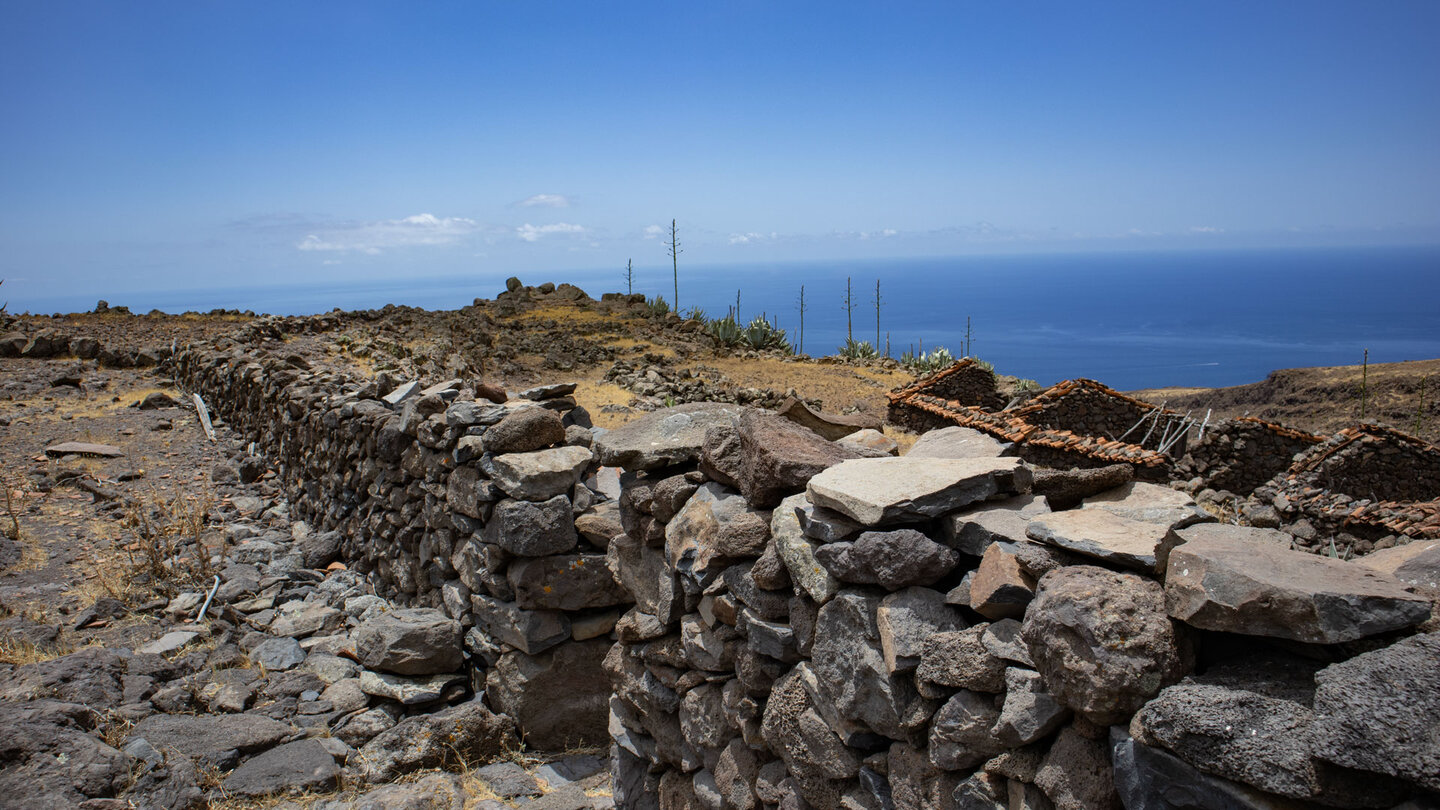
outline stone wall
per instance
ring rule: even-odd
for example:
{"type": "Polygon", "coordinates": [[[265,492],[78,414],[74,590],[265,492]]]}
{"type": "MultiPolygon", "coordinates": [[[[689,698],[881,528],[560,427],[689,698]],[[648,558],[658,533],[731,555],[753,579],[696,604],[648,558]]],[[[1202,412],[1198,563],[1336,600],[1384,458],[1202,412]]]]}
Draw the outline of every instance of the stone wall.
{"type": "Polygon", "coordinates": [[[626,466],[620,503],[626,534],[610,544],[609,563],[637,603],[620,621],[605,667],[613,682],[610,714],[616,805],[625,808],[950,808],[1393,807],[1410,796],[1434,797],[1439,749],[1416,741],[1440,715],[1440,634],[1409,635],[1429,617],[1430,603],[1360,564],[1291,551],[1288,536],[1273,531],[1215,524],[1181,491],[1137,481],[1086,499],[1081,508],[1057,513],[1030,493],[1030,469],[1015,458],[945,458],[945,443],[922,438],[907,458],[828,460],[822,439],[776,438],[763,417],[739,408],[659,412],[596,440],[601,460],[626,466]]]}
{"type": "Polygon", "coordinates": [[[1176,476],[1182,480],[1200,478],[1200,486],[1244,496],[1290,467],[1296,455],[1321,442],[1321,437],[1254,418],[1221,421],[1207,426],[1203,437],[1176,465],[1176,476]]]}
{"type": "MultiPolygon", "coordinates": [[[[416,382],[392,391],[330,372],[310,371],[302,358],[243,348],[226,351],[198,348],[180,351],[172,361],[178,384],[203,396],[211,412],[252,439],[279,472],[295,518],[304,520],[323,553],[305,564],[320,567],[336,557],[368,579],[377,592],[400,604],[438,608],[462,623],[475,691],[484,691],[493,708],[515,717],[531,746],[544,750],[604,740],[609,689],[600,667],[616,620],[631,598],[615,583],[605,565],[606,545],[620,530],[614,504],[597,478],[587,417],[563,388],[538,389],[502,404],[462,395],[458,380],[422,391],[416,382]]],[[[274,338],[273,330],[290,325],[251,325],[252,338],[274,338]]]]}
{"type": "Polygon", "coordinates": [[[977,363],[973,359],[965,358],[949,367],[916,380],[911,384],[889,394],[888,421],[918,432],[923,432],[950,424],[948,420],[926,409],[917,407],[909,401],[912,395],[919,394],[965,406],[997,409],[1006,404],[996,391],[997,382],[993,371],[977,363]]]}
{"type": "MultiPolygon", "coordinates": [[[[1123,395],[1093,380],[1079,379],[1062,382],[1042,392],[1013,414],[1032,424],[1053,429],[1118,440],[1133,428],[1142,418],[1156,410],[1154,405],[1123,395]]],[[[1139,444],[1146,426],[1142,426],[1125,439],[1139,444]]],[[[1184,451],[1184,439],[1170,452],[1177,457],[1184,451]]],[[[1158,438],[1158,429],[1151,439],[1158,438]]]]}

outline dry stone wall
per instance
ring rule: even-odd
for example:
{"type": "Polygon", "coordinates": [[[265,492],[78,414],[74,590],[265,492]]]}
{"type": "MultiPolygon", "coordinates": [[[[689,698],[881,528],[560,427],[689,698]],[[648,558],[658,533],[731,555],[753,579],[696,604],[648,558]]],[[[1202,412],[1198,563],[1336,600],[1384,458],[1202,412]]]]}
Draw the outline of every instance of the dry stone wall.
{"type": "Polygon", "coordinates": [[[484,692],[492,708],[514,717],[532,747],[551,750],[604,740],[609,688],[600,666],[610,646],[613,626],[632,598],[614,581],[606,565],[606,546],[619,529],[616,506],[597,477],[587,416],[568,395],[574,386],[538,389],[504,403],[461,397],[459,380],[424,389],[414,382],[389,391],[333,373],[310,371],[302,359],[265,356],[237,348],[226,352],[187,348],[172,360],[178,383],[202,395],[212,412],[250,437],[276,468],[290,499],[292,516],[304,522],[306,566],[322,567],[337,559],[365,576],[378,592],[400,604],[438,609],[462,624],[473,689],[484,692]]]}
{"type": "Polygon", "coordinates": [[[1234,420],[1225,420],[1207,427],[1202,439],[1193,446],[1177,465],[1176,477],[1200,478],[1199,485],[1245,496],[1275,476],[1289,469],[1295,457],[1321,441],[1320,437],[1272,423],[1252,418],[1242,418],[1234,420]]]}
{"type": "Polygon", "coordinates": [[[1087,498],[1075,509],[1056,511],[1031,491],[1031,470],[1015,458],[945,458],[975,453],[974,443],[922,440],[903,458],[826,459],[823,440],[780,442],[762,417],[740,408],[659,412],[596,441],[602,461],[626,466],[620,503],[625,533],[609,545],[609,564],[637,602],[617,625],[618,642],[607,655],[616,803],[624,808],[1222,808],[1427,806],[1436,799],[1440,747],[1421,740],[1440,717],[1440,635],[1429,621],[1431,603],[1375,569],[1292,550],[1287,534],[1215,523],[1182,491],[1137,480],[1087,498]]]}
{"type": "Polygon", "coordinates": [[[618,807],[948,808],[1391,807],[1437,800],[1440,749],[1430,732],[1440,721],[1440,641],[1428,601],[1382,568],[1292,551],[1288,534],[1214,523],[1182,492],[1137,480],[1084,498],[1078,508],[1056,511],[1034,492],[1028,462],[967,442],[922,438],[907,457],[875,457],[821,437],[775,414],[734,405],[697,404],[667,409],[595,438],[563,388],[529,392],[532,401],[496,403],[462,397],[453,385],[392,391],[239,349],[182,351],[173,361],[177,378],[270,455],[309,534],[305,564],[320,567],[338,556],[397,602],[439,608],[462,624],[475,687],[542,749],[609,738],[618,807]]]}

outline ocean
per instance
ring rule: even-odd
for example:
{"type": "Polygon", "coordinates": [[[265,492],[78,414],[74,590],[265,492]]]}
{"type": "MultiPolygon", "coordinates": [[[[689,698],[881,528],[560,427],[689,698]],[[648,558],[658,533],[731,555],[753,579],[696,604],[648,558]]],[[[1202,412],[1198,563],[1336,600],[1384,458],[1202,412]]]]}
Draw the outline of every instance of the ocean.
{"type": "MultiPolygon", "coordinates": [[[[856,340],[876,341],[875,283],[880,280],[879,343],[897,357],[906,350],[943,346],[960,355],[969,318],[972,353],[1002,372],[1048,384],[1071,377],[1090,377],[1122,390],[1164,386],[1225,386],[1257,381],[1277,368],[1359,364],[1366,349],[1373,363],[1440,357],[1440,247],[1048,254],[886,260],[793,262],[749,265],[680,265],[681,308],[702,307],[710,317],[724,315],[739,291],[741,321],[764,313],[799,342],[799,292],[805,287],[804,350],[811,355],[831,354],[846,339],[845,283],[850,278],[854,305],[850,328],[856,340]]],[[[122,301],[138,313],[157,308],[169,312],[231,308],[276,314],[300,314],[405,304],[433,309],[457,309],[477,297],[491,298],[503,288],[503,277],[451,277],[367,283],[278,286],[135,294],[122,301]]],[[[543,277],[520,274],[527,284],[570,281],[595,296],[624,288],[623,270],[552,272],[543,277]]],[[[672,297],[669,265],[636,269],[635,291],[672,297]]],[[[39,303],[56,311],[88,310],[95,302],[61,299],[39,303]]]]}

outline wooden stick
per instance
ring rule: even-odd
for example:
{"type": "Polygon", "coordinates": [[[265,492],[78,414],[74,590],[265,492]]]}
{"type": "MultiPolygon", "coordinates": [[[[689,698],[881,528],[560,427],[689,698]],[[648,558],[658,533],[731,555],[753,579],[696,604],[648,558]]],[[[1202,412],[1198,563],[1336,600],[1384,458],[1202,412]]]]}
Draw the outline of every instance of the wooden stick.
{"type": "Polygon", "coordinates": [[[209,441],[216,442],[216,437],[208,410],[200,395],[197,393],[192,395],[201,424],[209,441]]]}

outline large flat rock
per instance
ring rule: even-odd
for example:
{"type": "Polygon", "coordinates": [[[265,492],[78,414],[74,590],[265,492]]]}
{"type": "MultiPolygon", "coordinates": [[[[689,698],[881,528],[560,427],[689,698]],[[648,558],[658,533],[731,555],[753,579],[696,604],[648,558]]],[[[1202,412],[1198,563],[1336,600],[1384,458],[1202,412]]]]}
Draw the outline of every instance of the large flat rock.
{"type": "Polygon", "coordinates": [[[294,732],[292,728],[271,718],[253,714],[206,716],[157,714],[143,719],[131,729],[131,739],[142,737],[159,750],[172,749],[194,760],[203,767],[212,765],[224,768],[230,767],[240,755],[267,749],[294,732]]]}
{"type": "Polygon", "coordinates": [[[1430,616],[1429,602],[1406,591],[1399,582],[1357,564],[1230,537],[1212,536],[1191,540],[1170,551],[1165,588],[1167,610],[1171,616],[1203,629],[1326,644],[1350,641],[1419,624],[1430,616]]]}
{"type": "Polygon", "coordinates": [[[1035,516],[1028,524],[1025,531],[1031,539],[1113,564],[1150,573],[1155,572],[1166,540],[1171,531],[1166,525],[1135,520],[1099,508],[1084,508],[1035,516]]]}
{"type": "Polygon", "coordinates": [[[837,511],[866,526],[929,519],[1001,493],[1029,491],[1031,472],[1020,460],[1011,458],[933,459],[902,457],[847,460],[821,472],[810,479],[807,489],[809,500],[816,505],[837,511]]]}
{"type": "Polygon", "coordinates": [[[1216,519],[1198,506],[1190,495],[1166,486],[1138,481],[1132,481],[1117,488],[1083,499],[1083,505],[1088,508],[1101,509],[1129,519],[1159,524],[1178,529],[1198,523],[1212,522],[1216,519]]]}
{"type": "Polygon", "coordinates": [[[707,432],[711,427],[732,425],[744,409],[740,406],[716,403],[691,403],[657,411],[607,432],[596,439],[595,448],[601,464],[636,471],[657,469],[697,460],[707,432]]]}
{"type": "Polygon", "coordinates": [[[904,455],[910,458],[990,458],[999,457],[1010,445],[974,429],[957,426],[952,426],[924,433],[904,455]]]}
{"type": "Polygon", "coordinates": [[[1408,544],[1380,550],[1359,558],[1355,562],[1383,574],[1392,576],[1403,584],[1428,591],[1433,595],[1440,593],[1440,540],[1418,540],[1408,544]]]}

